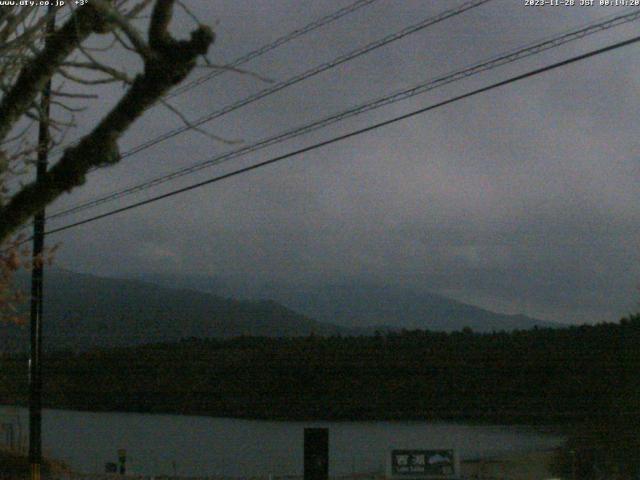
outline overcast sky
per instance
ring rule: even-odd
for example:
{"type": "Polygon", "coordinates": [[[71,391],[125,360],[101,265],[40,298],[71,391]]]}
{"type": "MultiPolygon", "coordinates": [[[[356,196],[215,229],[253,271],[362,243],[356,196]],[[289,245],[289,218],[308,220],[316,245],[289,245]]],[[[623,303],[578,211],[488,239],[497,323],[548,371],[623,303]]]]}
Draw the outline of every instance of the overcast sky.
{"type": "MultiPolygon", "coordinates": [[[[58,263],[71,270],[115,276],[157,272],[204,275],[256,282],[370,282],[437,292],[493,310],[567,322],[613,321],[638,307],[640,278],[640,207],[638,201],[640,46],[634,45],[501,88],[287,160],[277,164],[50,237],[49,242],[61,242],[58,263]]],[[[286,89],[206,124],[207,131],[242,144],[224,144],[191,130],[124,160],[116,167],[93,173],[86,185],[61,199],[49,211],[57,211],[237,148],[363,102],[625,10],[621,7],[525,6],[524,0],[494,0],[286,89]]],[[[334,125],[326,129],[199,172],[137,195],[49,223],[51,228],[195,182],[378,122],[532,69],[639,34],[636,21],[334,125]]],[[[459,4],[457,0],[381,0],[246,64],[242,67],[278,82],[459,4]]],[[[352,2],[345,0],[185,0],[197,17],[216,31],[217,38],[208,58],[221,65],[352,2]]],[[[253,76],[228,72],[172,100],[189,118],[197,118],[271,85],[253,76]]],[[[166,108],[152,108],[120,143],[124,151],[181,124],[166,108]]],[[[119,87],[101,91],[101,101],[81,117],[86,129],[123,90],[119,87]]],[[[177,11],[173,30],[181,33],[193,27],[187,16],[177,11]]],[[[129,60],[112,57],[113,62],[135,67],[129,60]]],[[[208,72],[199,68],[190,79],[208,72]]]]}

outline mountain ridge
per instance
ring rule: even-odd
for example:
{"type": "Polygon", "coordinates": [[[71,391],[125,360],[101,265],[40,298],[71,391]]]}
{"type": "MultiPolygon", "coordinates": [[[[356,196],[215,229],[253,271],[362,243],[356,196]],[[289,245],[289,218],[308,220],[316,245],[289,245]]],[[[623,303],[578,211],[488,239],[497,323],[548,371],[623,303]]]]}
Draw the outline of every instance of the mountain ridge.
{"type": "MultiPolygon", "coordinates": [[[[492,312],[433,293],[420,294],[383,287],[348,285],[329,285],[297,288],[274,284],[237,289],[237,296],[251,294],[253,298],[229,298],[233,287],[225,287],[223,282],[214,283],[215,289],[227,288],[226,296],[205,291],[173,277],[149,279],[124,279],[102,277],[54,268],[45,272],[44,340],[49,350],[84,350],[176,341],[187,338],[226,338],[241,336],[367,335],[405,329],[444,331],[461,330],[466,327],[481,332],[561,326],[520,315],[508,315],[492,312]]],[[[0,352],[26,351],[28,344],[28,327],[0,323],[0,352]]],[[[27,274],[17,280],[26,292],[29,280],[27,274]]]]}
{"type": "Polygon", "coordinates": [[[561,323],[542,320],[521,314],[507,314],[492,311],[450,298],[430,291],[422,292],[391,286],[353,282],[349,283],[321,283],[314,285],[295,285],[274,282],[268,283],[235,282],[203,276],[191,276],[148,274],[140,277],[149,282],[158,284],[187,285],[191,288],[216,294],[252,300],[269,298],[299,313],[322,322],[328,322],[359,331],[372,332],[376,329],[422,329],[450,331],[460,330],[466,327],[483,332],[534,328],[557,328],[565,326],[561,323]]]}
{"type": "MultiPolygon", "coordinates": [[[[325,335],[345,333],[340,327],[315,321],[272,301],[240,301],[194,290],[170,288],[130,279],[113,279],[55,269],[45,273],[44,339],[49,348],[80,350],[138,345],[146,343],[175,341],[185,338],[225,338],[244,335],[273,336],[293,336],[314,334],[325,335]]],[[[0,324],[0,337],[5,351],[25,350],[19,346],[28,345],[26,327],[0,324]]],[[[22,275],[16,283],[24,289],[30,280],[22,275]]]]}

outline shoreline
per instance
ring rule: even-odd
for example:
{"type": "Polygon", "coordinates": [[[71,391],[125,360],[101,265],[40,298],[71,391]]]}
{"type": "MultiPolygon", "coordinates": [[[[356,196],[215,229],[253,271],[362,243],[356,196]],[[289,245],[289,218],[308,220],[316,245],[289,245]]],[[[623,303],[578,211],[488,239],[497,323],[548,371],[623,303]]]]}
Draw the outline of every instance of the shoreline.
{"type": "Polygon", "coordinates": [[[477,478],[507,478],[511,480],[525,480],[550,478],[553,474],[551,471],[551,465],[556,454],[556,449],[548,450],[536,450],[531,452],[500,455],[495,457],[489,457],[481,459],[461,461],[461,472],[464,477],[477,478]]]}
{"type": "MultiPolygon", "coordinates": [[[[333,416],[293,415],[276,415],[241,413],[205,412],[196,410],[192,411],[174,411],[161,409],[155,410],[133,409],[84,408],[76,406],[54,406],[44,404],[42,410],[51,410],[87,413],[100,413],[166,416],[181,416],[271,422],[327,422],[338,423],[361,422],[411,422],[452,423],[482,426],[504,426],[538,428],[557,430],[564,433],[577,425],[584,423],[585,419],[581,417],[545,418],[520,415],[504,417],[485,415],[415,415],[398,413],[389,415],[333,416]]],[[[17,408],[28,409],[28,405],[0,403],[0,408],[13,409],[17,408]]]]}
{"type": "MultiPolygon", "coordinates": [[[[551,478],[551,466],[556,449],[547,450],[535,450],[530,452],[499,455],[461,461],[461,478],[465,479],[486,478],[509,478],[509,480],[526,480],[551,478]]],[[[113,479],[113,475],[97,473],[84,473],[76,472],[59,460],[46,458],[47,469],[55,476],[71,480],[92,480],[113,479]]],[[[204,476],[161,477],[188,480],[303,480],[303,475],[264,475],[231,477],[213,474],[204,476]]],[[[11,472],[19,476],[27,474],[26,454],[0,448],[0,463],[10,457],[14,458],[21,457],[19,464],[13,463],[18,468],[11,472]]],[[[331,480],[381,480],[385,478],[384,473],[380,472],[364,472],[344,475],[328,475],[331,480]]],[[[136,479],[159,478],[150,475],[128,474],[117,478],[128,479],[136,479]]]]}

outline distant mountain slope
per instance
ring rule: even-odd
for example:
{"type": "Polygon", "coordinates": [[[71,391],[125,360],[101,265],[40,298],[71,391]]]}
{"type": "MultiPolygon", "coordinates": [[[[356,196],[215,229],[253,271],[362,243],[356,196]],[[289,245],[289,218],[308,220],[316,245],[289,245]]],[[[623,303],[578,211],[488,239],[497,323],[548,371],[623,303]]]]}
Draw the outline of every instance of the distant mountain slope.
{"type": "Polygon", "coordinates": [[[381,325],[399,328],[415,328],[442,331],[460,330],[467,327],[479,332],[487,332],[503,330],[528,329],[535,327],[558,327],[562,325],[532,318],[522,315],[510,315],[494,312],[432,293],[419,293],[407,290],[374,286],[327,285],[310,289],[264,291],[263,295],[273,299],[297,311],[322,321],[331,318],[334,323],[349,327],[367,327],[381,325]]]}
{"type": "Polygon", "coordinates": [[[306,286],[287,285],[272,283],[267,285],[255,284],[237,284],[200,276],[186,276],[146,275],[145,280],[160,284],[187,285],[191,288],[239,298],[264,299],[269,298],[307,316],[317,320],[356,329],[361,333],[373,333],[377,328],[384,329],[416,328],[443,331],[460,330],[467,326],[479,332],[521,329],[529,329],[535,327],[563,327],[561,323],[549,322],[521,315],[511,315],[494,312],[433,293],[425,292],[420,293],[406,289],[375,285],[351,284],[326,284],[306,286]]]}
{"type": "MultiPolygon", "coordinates": [[[[47,347],[79,349],[132,345],[154,342],[173,341],[190,337],[229,337],[242,335],[287,336],[344,333],[344,329],[312,320],[272,301],[237,301],[193,290],[179,290],[133,280],[110,279],[50,269],[45,274],[45,309],[44,336],[47,347]]],[[[25,350],[28,346],[28,329],[9,325],[0,325],[0,351],[25,350]]],[[[25,286],[29,283],[26,277],[19,279],[25,286]]]]}

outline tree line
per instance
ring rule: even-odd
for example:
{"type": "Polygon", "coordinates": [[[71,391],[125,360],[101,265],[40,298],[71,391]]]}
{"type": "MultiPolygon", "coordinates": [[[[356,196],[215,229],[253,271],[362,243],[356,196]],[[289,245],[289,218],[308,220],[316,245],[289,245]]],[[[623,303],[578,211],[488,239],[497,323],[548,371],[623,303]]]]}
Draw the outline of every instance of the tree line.
{"type": "MultiPolygon", "coordinates": [[[[640,362],[640,315],[633,315],[617,323],[509,332],[475,333],[469,329],[451,333],[414,330],[357,337],[336,336],[326,337],[314,336],[286,338],[242,337],[226,340],[189,338],[179,342],[77,353],[65,351],[48,354],[44,362],[44,403],[50,407],[81,409],[196,414],[258,418],[295,419],[465,419],[525,423],[573,422],[586,419],[613,417],[635,417],[639,414],[640,386],[637,373],[640,362]]],[[[0,359],[0,403],[27,404],[27,356],[6,356],[0,359]]]]}

